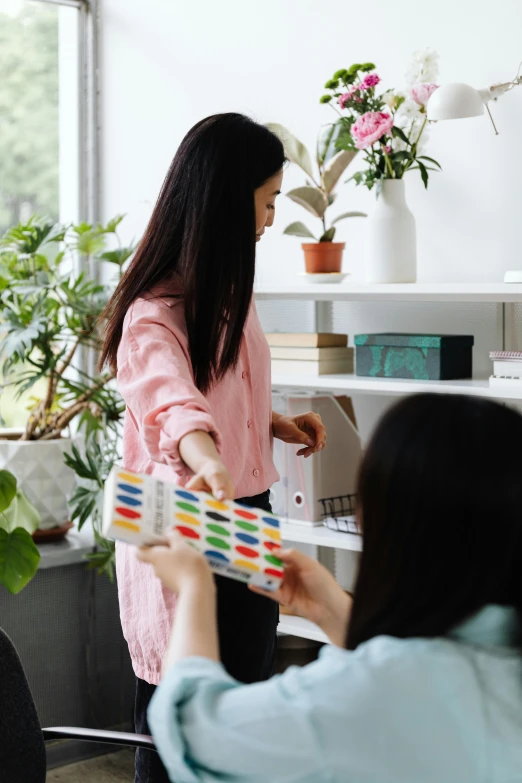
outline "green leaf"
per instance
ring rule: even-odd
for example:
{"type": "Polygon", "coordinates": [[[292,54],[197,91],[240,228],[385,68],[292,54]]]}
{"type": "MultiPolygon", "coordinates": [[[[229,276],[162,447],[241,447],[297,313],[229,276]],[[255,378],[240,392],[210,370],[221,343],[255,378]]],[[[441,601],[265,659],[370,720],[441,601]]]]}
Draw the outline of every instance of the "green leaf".
{"type": "Polygon", "coordinates": [[[410,152],[405,150],[394,152],[389,155],[389,156],[392,161],[400,161],[411,160],[412,156],[410,152]]]}
{"type": "Polygon", "coordinates": [[[299,188],[294,189],[286,194],[290,199],[299,204],[316,217],[322,218],[328,205],[327,197],[323,191],[318,188],[304,186],[299,188]]]}
{"type": "Polygon", "coordinates": [[[358,151],[354,150],[344,150],[339,152],[333,157],[328,162],[325,166],[323,173],[323,185],[326,192],[329,193],[334,189],[343,173],[356,156],[358,151]]]}
{"type": "Polygon", "coordinates": [[[25,587],[34,576],[37,571],[40,558],[40,554],[30,534],[22,528],[17,528],[9,533],[0,528],[0,584],[4,585],[11,594],[17,594],[25,587]]]}
{"type": "Polygon", "coordinates": [[[373,63],[369,62],[359,66],[359,70],[362,72],[368,72],[372,71],[376,69],[376,65],[373,63]]]}
{"type": "Polygon", "coordinates": [[[362,65],[358,63],[355,63],[348,69],[347,74],[349,76],[355,76],[362,67],[362,65]]]}
{"type": "Polygon", "coordinates": [[[288,130],[282,125],[275,123],[268,123],[266,127],[279,137],[284,146],[286,155],[290,161],[296,164],[314,181],[311,159],[307,148],[288,130]]]}
{"type": "Polygon", "coordinates": [[[421,177],[425,187],[427,190],[428,184],[428,179],[429,177],[428,172],[424,164],[419,160],[417,160],[417,163],[419,167],[421,173],[421,177]]]}
{"type": "Polygon", "coordinates": [[[124,219],[125,215],[117,215],[106,224],[105,231],[108,233],[115,233],[117,228],[124,219]]]}
{"type": "Polygon", "coordinates": [[[410,144],[409,140],[405,134],[402,129],[394,125],[393,127],[392,125],[391,132],[393,137],[399,138],[403,141],[408,144],[410,144]]]}
{"type": "Polygon", "coordinates": [[[0,516],[0,528],[6,530],[7,533],[12,532],[17,528],[23,528],[30,534],[34,533],[38,528],[41,520],[40,514],[22,491],[18,490],[10,505],[0,516]]]}
{"type": "Polygon", "coordinates": [[[131,257],[134,252],[134,248],[119,248],[112,251],[108,251],[101,254],[98,258],[104,261],[115,264],[120,267],[131,257]]]}
{"type": "Polygon", "coordinates": [[[314,239],[316,239],[314,235],[310,231],[302,222],[294,222],[285,229],[283,233],[287,235],[291,235],[296,236],[314,239]]]}
{"type": "Polygon", "coordinates": [[[344,219],[352,217],[367,217],[367,213],[356,211],[351,211],[342,214],[338,216],[332,221],[332,225],[333,225],[344,219]]]}
{"type": "Polygon", "coordinates": [[[13,474],[6,470],[0,470],[0,512],[4,512],[11,504],[16,495],[17,489],[17,480],[13,474]]]}
{"type": "Polygon", "coordinates": [[[319,101],[320,104],[326,104],[330,103],[333,99],[333,96],[331,95],[325,94],[323,95],[322,95],[319,101]]]}
{"type": "Polygon", "coordinates": [[[335,236],[336,231],[335,227],[331,227],[323,233],[323,234],[320,238],[319,242],[332,242],[335,236]]]}
{"type": "Polygon", "coordinates": [[[338,126],[336,122],[325,126],[320,130],[317,141],[317,161],[319,168],[331,158],[336,153],[335,143],[335,139],[338,133],[338,126]]]}
{"type": "Polygon", "coordinates": [[[418,155],[417,160],[426,160],[429,162],[433,163],[438,169],[442,171],[442,167],[441,166],[437,161],[430,157],[426,156],[419,156],[418,155]]]}

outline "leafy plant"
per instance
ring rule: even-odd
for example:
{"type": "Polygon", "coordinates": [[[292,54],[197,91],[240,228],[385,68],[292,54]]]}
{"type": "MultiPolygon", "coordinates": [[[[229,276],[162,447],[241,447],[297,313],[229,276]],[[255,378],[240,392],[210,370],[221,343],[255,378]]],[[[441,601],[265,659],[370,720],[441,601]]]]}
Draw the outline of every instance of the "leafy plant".
{"type": "Polygon", "coordinates": [[[117,230],[122,218],[118,216],[104,225],[77,224],[65,227],[34,218],[9,230],[0,242],[0,334],[3,363],[4,386],[13,386],[19,395],[32,391],[34,395],[30,404],[23,441],[59,439],[73,422],[85,439],[85,454],[77,452],[65,460],[83,482],[74,495],[72,520],[78,520],[79,530],[88,519],[92,520],[98,550],[91,558],[96,566],[112,575],[114,546],[101,536],[101,512],[100,495],[105,477],[118,458],[118,442],[125,405],[114,383],[114,375],[108,372],[98,373],[95,368],[95,356],[101,342],[98,319],[114,289],[115,281],[101,283],[108,265],[116,268],[119,278],[126,262],[134,252],[134,246],[124,247],[119,241],[117,230]],[[118,245],[114,250],[107,247],[110,239],[118,245]]]}
{"type": "Polygon", "coordinates": [[[38,527],[41,518],[38,512],[23,493],[17,488],[17,479],[8,471],[0,469],[0,582],[12,595],[21,591],[33,577],[37,571],[40,555],[31,535],[38,527]]]}
{"type": "Polygon", "coordinates": [[[301,168],[308,177],[304,186],[291,190],[286,194],[292,201],[296,202],[322,222],[322,233],[317,237],[301,222],[294,222],[285,229],[285,234],[308,238],[323,242],[332,242],[336,232],[336,223],[350,217],[367,217],[365,212],[348,212],[338,215],[327,229],[326,212],[336,199],[335,189],[343,173],[357,154],[357,150],[337,150],[336,145],[339,129],[336,124],[326,126],[320,134],[317,141],[316,156],[318,175],[314,175],[310,154],[307,149],[291,132],[281,125],[271,122],[268,126],[283,142],[287,158],[301,168]]]}
{"type": "MultiPolygon", "coordinates": [[[[375,185],[380,186],[383,179],[402,179],[407,171],[419,170],[424,186],[428,185],[429,171],[435,171],[441,168],[437,161],[421,153],[426,137],[427,118],[426,105],[437,85],[424,81],[411,84],[404,93],[390,90],[379,94],[376,89],[381,81],[373,63],[356,64],[347,69],[338,70],[324,86],[329,92],[321,97],[320,102],[331,105],[339,115],[336,125],[337,133],[335,145],[337,150],[344,151],[362,150],[367,169],[355,173],[351,179],[372,189],[375,185]]],[[[429,76],[435,80],[437,73],[436,59],[432,53],[424,54],[420,52],[416,56],[420,62],[412,64],[411,70],[418,66],[419,76],[426,78],[428,71],[422,58],[429,60],[429,76]]]]}

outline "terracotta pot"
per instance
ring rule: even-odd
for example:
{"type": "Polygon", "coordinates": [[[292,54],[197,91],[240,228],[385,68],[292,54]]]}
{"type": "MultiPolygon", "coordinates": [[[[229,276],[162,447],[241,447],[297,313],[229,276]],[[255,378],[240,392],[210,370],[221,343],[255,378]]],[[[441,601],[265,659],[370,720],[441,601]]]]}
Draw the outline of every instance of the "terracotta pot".
{"type": "Polygon", "coordinates": [[[305,269],[308,274],[331,273],[337,273],[341,272],[343,251],[346,243],[332,242],[317,242],[315,243],[303,243],[302,246],[305,256],[305,269]]]}

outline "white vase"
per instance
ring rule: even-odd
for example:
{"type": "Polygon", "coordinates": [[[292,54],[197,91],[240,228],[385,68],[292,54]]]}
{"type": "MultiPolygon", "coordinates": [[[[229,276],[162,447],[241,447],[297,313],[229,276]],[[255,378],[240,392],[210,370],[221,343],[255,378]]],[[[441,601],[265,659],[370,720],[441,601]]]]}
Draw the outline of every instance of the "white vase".
{"type": "Polygon", "coordinates": [[[416,232],[415,219],[406,202],[404,179],[385,179],[382,183],[382,189],[377,198],[374,209],[367,222],[368,240],[368,252],[366,270],[366,279],[368,283],[411,283],[416,281],[416,232]]]}
{"type": "Polygon", "coordinates": [[[67,502],[76,487],[76,475],[73,470],[66,466],[64,459],[64,453],[71,453],[72,444],[77,446],[81,452],[83,441],[81,437],[42,441],[1,440],[2,432],[0,430],[0,470],[9,470],[17,479],[18,485],[41,514],[40,529],[45,530],[64,525],[70,518],[67,502]]]}

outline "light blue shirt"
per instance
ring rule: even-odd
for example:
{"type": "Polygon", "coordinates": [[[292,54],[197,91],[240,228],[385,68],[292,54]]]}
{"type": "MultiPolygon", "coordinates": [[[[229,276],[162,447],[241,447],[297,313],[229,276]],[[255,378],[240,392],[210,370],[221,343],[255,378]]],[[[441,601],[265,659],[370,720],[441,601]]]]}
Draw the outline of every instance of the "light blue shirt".
{"type": "Polygon", "coordinates": [[[522,780],[522,659],[516,646],[521,641],[516,610],[489,605],[447,638],[402,640],[383,636],[371,640],[352,652],[333,647],[324,647],[318,661],[303,668],[293,668],[267,682],[244,687],[228,676],[221,665],[202,658],[190,658],[173,667],[156,691],[148,713],[150,727],[172,782],[219,781],[223,783],[517,783],[522,780]]]}

